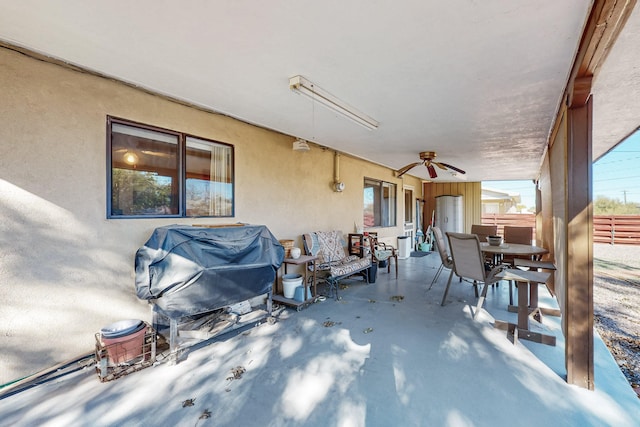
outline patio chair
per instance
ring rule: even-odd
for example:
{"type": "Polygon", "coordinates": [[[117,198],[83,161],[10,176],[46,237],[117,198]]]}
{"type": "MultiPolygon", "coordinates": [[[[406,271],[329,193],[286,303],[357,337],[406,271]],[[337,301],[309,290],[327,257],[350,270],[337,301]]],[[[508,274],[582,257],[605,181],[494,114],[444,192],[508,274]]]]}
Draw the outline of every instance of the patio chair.
{"type": "Polygon", "coordinates": [[[433,232],[433,239],[441,260],[441,264],[438,269],[429,287],[430,290],[439,277],[444,268],[452,269],[453,265],[452,259],[447,250],[446,244],[441,230],[437,227],[431,227],[431,231],[433,232]]]}
{"type": "Polygon", "coordinates": [[[476,234],[481,242],[486,242],[488,236],[493,236],[497,235],[497,225],[485,225],[473,224],[471,228],[471,234],[476,234]]]}
{"type": "MultiPolygon", "coordinates": [[[[533,227],[508,226],[504,226],[504,243],[510,243],[531,245],[533,236],[533,227]]],[[[513,261],[510,262],[513,263],[513,261]]]]}
{"type": "Polygon", "coordinates": [[[488,287],[492,284],[497,283],[501,279],[494,277],[505,268],[502,266],[496,266],[489,272],[485,269],[484,258],[477,235],[471,234],[447,232],[447,236],[453,262],[453,267],[440,305],[444,306],[449,289],[454,273],[463,279],[472,280],[478,302],[474,316],[474,320],[483,305],[486,296],[488,287]],[[478,297],[477,287],[478,283],[485,283],[481,293],[478,297]]]}
{"type": "MultiPolygon", "coordinates": [[[[316,275],[318,279],[326,282],[329,286],[329,296],[333,295],[335,289],[335,298],[338,299],[338,282],[343,279],[356,274],[362,274],[367,284],[369,284],[367,270],[371,265],[371,257],[367,254],[361,258],[356,255],[347,255],[345,248],[345,242],[341,231],[336,230],[327,232],[320,231],[303,234],[303,241],[306,254],[309,255],[318,256],[316,275]]],[[[308,267],[313,269],[313,264],[308,267]]]]}
{"type": "MultiPolygon", "coordinates": [[[[497,235],[497,225],[485,225],[473,224],[471,228],[471,234],[476,234],[480,242],[487,242],[487,236],[493,236],[497,235]]],[[[485,262],[493,267],[494,262],[493,257],[485,256],[485,262]]]]}
{"type": "Polygon", "coordinates": [[[397,280],[398,274],[398,256],[396,251],[394,247],[378,240],[377,235],[373,233],[370,233],[369,236],[370,247],[372,256],[372,262],[377,263],[383,261],[387,261],[387,272],[390,273],[391,259],[394,259],[396,278],[397,280]]]}

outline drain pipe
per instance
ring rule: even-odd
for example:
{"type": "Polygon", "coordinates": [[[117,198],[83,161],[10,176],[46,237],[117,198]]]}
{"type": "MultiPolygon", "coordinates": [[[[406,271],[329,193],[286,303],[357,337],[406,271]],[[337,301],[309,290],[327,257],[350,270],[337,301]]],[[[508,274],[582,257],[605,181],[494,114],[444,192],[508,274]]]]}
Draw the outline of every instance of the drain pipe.
{"type": "Polygon", "coordinates": [[[333,187],[334,191],[338,192],[342,192],[345,188],[345,184],[344,183],[340,181],[339,170],[339,164],[340,154],[336,151],[334,155],[334,180],[333,187]]]}

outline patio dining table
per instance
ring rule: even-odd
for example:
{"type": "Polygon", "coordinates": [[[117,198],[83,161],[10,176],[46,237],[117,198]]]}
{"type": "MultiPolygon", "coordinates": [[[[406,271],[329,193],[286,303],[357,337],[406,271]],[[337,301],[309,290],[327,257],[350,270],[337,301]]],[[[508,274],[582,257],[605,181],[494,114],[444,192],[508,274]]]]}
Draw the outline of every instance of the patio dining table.
{"type": "Polygon", "coordinates": [[[547,249],[533,245],[510,243],[504,243],[498,246],[492,246],[485,242],[481,242],[481,249],[483,253],[492,255],[497,258],[507,255],[521,258],[526,257],[533,257],[537,258],[549,252],[547,249]]]}
{"type": "MultiPolygon", "coordinates": [[[[500,264],[502,257],[506,255],[516,258],[522,258],[536,260],[540,259],[541,256],[549,252],[547,249],[533,245],[508,243],[497,246],[490,245],[484,242],[481,245],[481,249],[484,254],[492,254],[494,266],[500,264]]],[[[532,310],[537,309],[538,301],[537,287],[531,287],[530,294],[530,306],[532,306],[532,310]]],[[[517,307],[509,305],[509,311],[517,312],[517,307]]],[[[557,310],[550,310],[547,314],[556,315],[557,317],[557,310]]]]}
{"type": "MultiPolygon", "coordinates": [[[[485,242],[481,242],[481,250],[486,255],[490,254],[493,258],[493,265],[499,265],[505,255],[515,258],[522,258],[534,260],[539,260],[541,256],[549,252],[547,249],[533,245],[510,243],[504,243],[498,246],[491,245],[485,242]]],[[[537,294],[537,288],[532,287],[530,293],[530,305],[536,308],[538,299],[537,294]]],[[[508,310],[515,312],[517,311],[517,307],[510,305],[508,310]]]]}

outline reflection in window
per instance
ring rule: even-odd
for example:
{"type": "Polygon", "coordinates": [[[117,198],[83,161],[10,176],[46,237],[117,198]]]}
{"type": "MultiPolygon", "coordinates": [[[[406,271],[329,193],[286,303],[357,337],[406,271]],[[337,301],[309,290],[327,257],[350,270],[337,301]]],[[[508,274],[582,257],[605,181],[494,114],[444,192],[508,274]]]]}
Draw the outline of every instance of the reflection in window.
{"type": "Polygon", "coordinates": [[[163,130],[109,118],[109,177],[110,189],[108,217],[211,216],[233,216],[233,146],[184,135],[180,133],[163,130]]]}
{"type": "Polygon", "coordinates": [[[231,216],[233,205],[232,162],[232,151],[229,146],[209,142],[191,137],[186,137],[186,204],[187,216],[231,216]]]}
{"type": "Polygon", "coordinates": [[[396,225],[396,185],[391,183],[365,178],[364,181],[364,227],[390,227],[396,225]]]}

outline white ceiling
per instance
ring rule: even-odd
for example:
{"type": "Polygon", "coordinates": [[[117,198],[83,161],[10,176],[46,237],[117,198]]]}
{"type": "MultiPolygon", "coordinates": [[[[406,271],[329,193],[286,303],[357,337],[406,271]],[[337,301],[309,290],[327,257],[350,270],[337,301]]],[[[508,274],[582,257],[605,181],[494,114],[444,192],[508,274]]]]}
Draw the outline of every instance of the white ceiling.
{"type": "MultiPolygon", "coordinates": [[[[0,40],[22,47],[209,109],[296,137],[301,138],[397,169],[418,159],[419,151],[436,150],[439,160],[467,170],[466,180],[531,179],[536,177],[553,120],[572,65],[591,1],[583,0],[524,0],[378,1],[364,0],[186,1],[128,0],[96,1],[0,0],[0,40]],[[289,90],[289,77],[300,74],[381,123],[376,131],[367,130],[289,90]]],[[[606,151],[620,139],[607,133],[606,151]]],[[[411,173],[427,179],[425,167],[413,169],[411,173]]],[[[460,179],[439,170],[440,180],[460,179]]]]}
{"type": "Polygon", "coordinates": [[[639,128],[640,124],[640,6],[636,5],[623,30],[616,41],[594,83],[592,91],[593,95],[593,155],[594,161],[605,154],[619,142],[639,128]]]}

